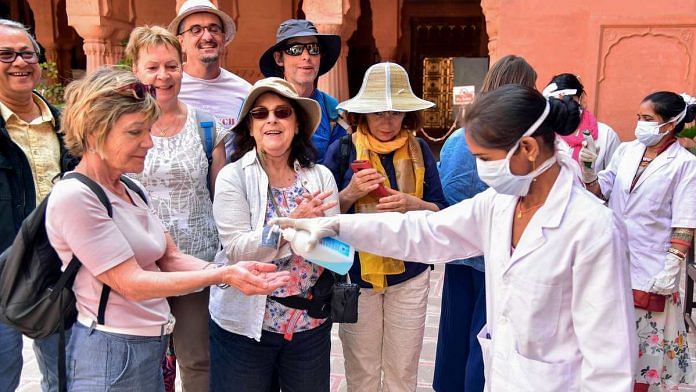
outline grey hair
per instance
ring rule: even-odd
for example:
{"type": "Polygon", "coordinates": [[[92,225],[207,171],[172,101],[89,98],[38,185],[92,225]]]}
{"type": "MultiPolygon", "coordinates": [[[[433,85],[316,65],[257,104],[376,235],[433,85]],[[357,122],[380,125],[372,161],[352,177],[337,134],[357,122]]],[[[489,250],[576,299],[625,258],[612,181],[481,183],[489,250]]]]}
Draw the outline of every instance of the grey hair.
{"type": "Polygon", "coordinates": [[[0,18],[0,28],[4,27],[7,28],[21,31],[25,33],[31,42],[35,52],[39,55],[41,53],[38,43],[30,32],[30,29],[26,26],[18,22],[12,20],[4,19],[0,18]]]}

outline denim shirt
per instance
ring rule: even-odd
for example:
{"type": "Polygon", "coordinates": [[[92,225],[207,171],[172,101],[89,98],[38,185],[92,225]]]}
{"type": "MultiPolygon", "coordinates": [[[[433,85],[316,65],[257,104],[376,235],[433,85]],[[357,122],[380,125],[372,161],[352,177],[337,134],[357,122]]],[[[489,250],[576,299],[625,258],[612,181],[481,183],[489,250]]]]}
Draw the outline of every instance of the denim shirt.
{"type": "MultiPolygon", "coordinates": [[[[437,165],[430,149],[425,141],[418,139],[423,155],[425,170],[423,200],[436,204],[441,209],[447,208],[448,204],[444,197],[437,170],[437,165]]],[[[338,189],[342,190],[348,186],[353,175],[352,169],[348,167],[342,178],[338,178],[341,164],[340,151],[340,140],[331,145],[327,151],[324,165],[331,170],[337,183],[338,189]]],[[[415,262],[405,261],[405,271],[401,274],[385,276],[389,287],[406,281],[418,275],[431,266],[415,262]]],[[[394,152],[379,156],[393,189],[398,190],[395,167],[392,160],[394,152]]],[[[370,288],[373,286],[361,279],[361,269],[358,252],[356,252],[354,263],[349,272],[351,281],[365,288],[370,288]]],[[[349,158],[349,163],[356,159],[356,150],[352,143],[349,158]]],[[[353,205],[347,213],[354,213],[353,205]]]]}
{"type": "MultiPolygon", "coordinates": [[[[477,173],[475,157],[471,153],[464,137],[464,129],[462,128],[456,131],[447,139],[442,148],[440,153],[439,172],[442,185],[446,200],[451,205],[472,197],[488,188],[486,184],[481,181],[477,173]]],[[[466,265],[474,268],[479,271],[484,272],[484,261],[483,257],[475,257],[473,258],[454,261],[450,264],[466,265]]]]}
{"type": "Polygon", "coordinates": [[[316,163],[322,164],[328,148],[333,142],[339,139],[346,134],[346,130],[341,125],[334,123],[332,129],[332,120],[338,119],[338,112],[336,108],[338,103],[335,98],[317,89],[315,89],[310,98],[318,102],[321,108],[321,121],[311,140],[313,145],[317,151],[317,156],[316,163]]]}

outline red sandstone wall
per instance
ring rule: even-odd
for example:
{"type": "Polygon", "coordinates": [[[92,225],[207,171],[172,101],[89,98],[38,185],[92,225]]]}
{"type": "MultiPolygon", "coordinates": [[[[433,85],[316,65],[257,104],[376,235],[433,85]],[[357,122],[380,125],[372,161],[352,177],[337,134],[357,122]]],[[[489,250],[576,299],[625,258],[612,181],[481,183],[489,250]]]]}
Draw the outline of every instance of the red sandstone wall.
{"type": "Polygon", "coordinates": [[[696,93],[696,41],[696,0],[658,0],[646,1],[624,0],[576,0],[568,1],[528,0],[521,1],[489,0],[482,3],[489,27],[488,32],[498,30],[490,63],[503,55],[514,54],[524,56],[539,73],[538,87],[542,89],[554,74],[568,72],[579,74],[587,91],[589,108],[595,112],[599,120],[612,126],[624,140],[633,139],[637,107],[644,96],[656,90],[696,93]]]}

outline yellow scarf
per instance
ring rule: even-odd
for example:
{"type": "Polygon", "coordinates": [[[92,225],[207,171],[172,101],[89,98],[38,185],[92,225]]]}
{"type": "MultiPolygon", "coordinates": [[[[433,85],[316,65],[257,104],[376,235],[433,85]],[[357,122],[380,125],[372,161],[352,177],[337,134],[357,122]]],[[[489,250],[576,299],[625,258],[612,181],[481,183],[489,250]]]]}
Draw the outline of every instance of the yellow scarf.
{"type": "MultiPolygon", "coordinates": [[[[357,153],[356,160],[369,160],[372,166],[386,178],[384,185],[394,189],[381,163],[379,154],[386,154],[394,152],[393,161],[399,191],[422,199],[425,174],[425,169],[422,151],[419,142],[409,131],[404,130],[393,140],[383,143],[371,135],[362,123],[351,137],[357,153]]],[[[365,252],[359,252],[362,279],[371,284],[375,290],[380,291],[387,287],[386,275],[395,275],[405,272],[405,266],[403,261],[379,256],[365,252]]],[[[376,206],[379,202],[378,198],[369,194],[356,201],[356,213],[371,213],[376,212],[376,206]]]]}

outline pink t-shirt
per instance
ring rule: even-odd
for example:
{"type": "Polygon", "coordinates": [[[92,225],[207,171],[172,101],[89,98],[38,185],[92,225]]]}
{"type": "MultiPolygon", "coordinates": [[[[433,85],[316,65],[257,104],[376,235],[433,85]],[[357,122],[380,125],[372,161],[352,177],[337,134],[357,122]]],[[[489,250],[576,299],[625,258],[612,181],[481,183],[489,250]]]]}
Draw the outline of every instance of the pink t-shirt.
{"type": "MultiPolygon", "coordinates": [[[[111,203],[114,219],[109,218],[105,207],[88,187],[75,179],[68,179],[57,182],[50,195],[46,215],[46,229],[49,240],[66,267],[74,253],[83,265],[78,271],[73,288],[76,296],[78,313],[96,321],[99,301],[103,285],[96,277],[134,256],[142,269],[152,271],[160,271],[155,262],[162,257],[166,247],[165,230],[161,222],[150,210],[138,194],[125,187],[136,205],[127,202],[103,188],[111,203]]],[[[106,306],[105,326],[125,328],[158,326],[167,322],[170,311],[167,301],[163,298],[135,302],[126,299],[112,289],[106,306]]]]}

